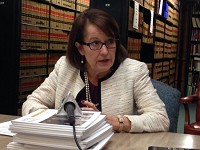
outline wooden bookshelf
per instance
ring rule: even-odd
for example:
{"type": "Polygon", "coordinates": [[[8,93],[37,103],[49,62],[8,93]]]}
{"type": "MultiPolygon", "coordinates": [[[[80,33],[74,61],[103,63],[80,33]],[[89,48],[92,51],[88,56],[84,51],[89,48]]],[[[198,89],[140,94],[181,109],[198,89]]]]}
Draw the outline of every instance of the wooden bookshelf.
{"type": "Polygon", "coordinates": [[[189,72],[187,78],[188,78],[187,81],[188,81],[187,84],[186,95],[191,95],[196,93],[197,86],[199,81],[200,81],[200,9],[199,11],[200,6],[200,2],[195,2],[197,3],[193,5],[192,9],[191,26],[191,30],[190,41],[189,46],[190,44],[189,53],[189,63],[188,68],[189,72]]]}
{"type": "Polygon", "coordinates": [[[81,12],[89,7],[89,0],[82,1],[80,0],[19,0],[15,2],[10,1],[0,5],[1,13],[1,21],[6,15],[8,20],[5,24],[1,24],[2,28],[0,29],[3,33],[3,30],[7,31],[13,37],[6,37],[1,34],[1,38],[7,38],[4,40],[11,40],[9,44],[1,42],[1,49],[4,50],[2,56],[6,58],[10,58],[13,64],[8,64],[7,61],[1,62],[4,70],[10,69],[11,71],[3,75],[2,79],[5,80],[5,87],[2,86],[3,91],[2,92],[4,104],[0,106],[0,113],[4,114],[21,115],[21,107],[28,95],[40,85],[53,69],[54,65],[61,55],[65,55],[69,36],[75,17],[81,12]],[[10,80],[13,82],[6,82],[10,80]]]}
{"type": "MultiPolygon", "coordinates": [[[[198,44],[198,42],[194,40],[194,35],[196,31],[194,30],[198,30],[197,26],[196,21],[197,16],[199,16],[194,10],[194,9],[199,3],[199,0],[193,0],[195,1],[188,0],[184,0],[186,1],[181,1],[180,6],[181,4],[181,11],[180,9],[181,14],[180,25],[180,44],[178,54],[178,61],[180,62],[178,68],[179,75],[178,78],[178,88],[180,89],[182,96],[187,96],[193,93],[192,91],[195,91],[194,84],[190,84],[194,81],[192,81],[193,75],[195,80],[196,80],[196,75],[197,73],[194,68],[194,58],[199,56],[195,54],[194,48],[195,50],[196,48],[195,44],[198,44]]],[[[198,5],[197,13],[200,9],[200,5],[198,5]]]]}

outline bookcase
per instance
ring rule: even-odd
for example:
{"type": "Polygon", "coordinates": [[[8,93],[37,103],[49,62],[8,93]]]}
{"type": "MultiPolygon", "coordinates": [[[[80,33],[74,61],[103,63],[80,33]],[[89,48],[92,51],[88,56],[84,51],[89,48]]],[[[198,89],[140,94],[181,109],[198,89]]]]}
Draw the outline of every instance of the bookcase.
{"type": "Polygon", "coordinates": [[[5,114],[10,114],[15,115],[20,114],[20,109],[27,96],[42,83],[52,70],[55,63],[66,51],[69,34],[75,17],[89,6],[102,9],[113,15],[119,24],[121,35],[121,43],[127,48],[129,57],[143,61],[147,64],[152,78],[156,79],[175,87],[177,86],[178,71],[177,52],[179,42],[179,0],[112,0],[38,0],[4,0],[0,2],[0,17],[1,21],[0,28],[1,70],[2,70],[1,77],[2,81],[1,88],[1,95],[2,103],[0,106],[0,113],[5,114]]]}
{"type": "Polygon", "coordinates": [[[192,14],[190,19],[191,23],[190,38],[189,46],[188,57],[189,62],[188,65],[188,69],[187,84],[186,95],[190,95],[195,94],[197,87],[198,83],[200,80],[200,3],[199,1],[195,1],[197,2],[192,6],[192,14]]]}
{"type": "Polygon", "coordinates": [[[89,0],[18,0],[5,0],[0,3],[0,18],[4,22],[0,24],[1,39],[0,43],[1,55],[2,58],[1,63],[2,72],[1,77],[3,84],[1,84],[1,93],[2,105],[0,105],[0,113],[5,114],[20,115],[22,103],[26,100],[28,95],[40,85],[53,69],[55,63],[59,58],[60,56],[65,55],[70,31],[74,20],[77,15],[89,7],[89,0]]]}
{"type": "Polygon", "coordinates": [[[113,1],[103,0],[90,0],[90,8],[98,8],[108,12],[109,13],[114,16],[119,25],[121,33],[121,42],[127,49],[129,57],[145,62],[149,68],[150,76],[155,79],[159,80],[173,87],[177,87],[178,69],[178,62],[177,55],[179,43],[179,14],[180,4],[179,0],[164,0],[166,1],[158,0],[117,0],[113,1]]]}

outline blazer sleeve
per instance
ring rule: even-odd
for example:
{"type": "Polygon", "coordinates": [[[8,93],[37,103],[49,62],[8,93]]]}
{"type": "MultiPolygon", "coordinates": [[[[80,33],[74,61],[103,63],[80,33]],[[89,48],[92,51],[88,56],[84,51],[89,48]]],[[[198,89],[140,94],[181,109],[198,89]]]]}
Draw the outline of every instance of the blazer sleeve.
{"type": "Polygon", "coordinates": [[[164,131],[168,131],[169,127],[169,119],[166,110],[165,105],[158,95],[150,80],[148,68],[147,68],[146,64],[142,63],[142,64],[137,72],[137,75],[134,81],[134,98],[137,109],[138,114],[136,115],[126,115],[126,117],[128,117],[131,122],[131,128],[130,132],[151,132],[164,131]]]}

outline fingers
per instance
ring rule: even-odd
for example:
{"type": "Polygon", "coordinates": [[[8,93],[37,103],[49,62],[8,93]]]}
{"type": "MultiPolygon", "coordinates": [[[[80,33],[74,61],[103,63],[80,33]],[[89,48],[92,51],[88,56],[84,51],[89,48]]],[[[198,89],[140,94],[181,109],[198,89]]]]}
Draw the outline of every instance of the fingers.
{"type": "Polygon", "coordinates": [[[117,116],[111,115],[106,115],[106,118],[107,122],[111,124],[113,128],[113,130],[117,131],[119,128],[119,122],[117,116]]]}
{"type": "Polygon", "coordinates": [[[94,108],[84,107],[82,107],[81,110],[88,111],[94,111],[94,108]]]}
{"type": "Polygon", "coordinates": [[[83,107],[80,109],[85,110],[93,110],[97,111],[98,109],[95,107],[99,105],[98,104],[94,104],[94,103],[87,101],[83,100],[80,102],[86,106],[87,107],[83,107]]]}

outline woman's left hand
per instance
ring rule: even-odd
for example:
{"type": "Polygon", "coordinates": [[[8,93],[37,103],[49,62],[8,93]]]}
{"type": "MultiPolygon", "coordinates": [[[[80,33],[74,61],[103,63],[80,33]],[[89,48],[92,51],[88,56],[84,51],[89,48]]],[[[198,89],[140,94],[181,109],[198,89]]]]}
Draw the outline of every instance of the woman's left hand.
{"type": "Polygon", "coordinates": [[[81,110],[85,110],[94,111],[100,111],[95,107],[98,105],[91,102],[84,100],[81,101],[81,102],[84,106],[85,104],[85,107],[81,107],[81,110]]]}

